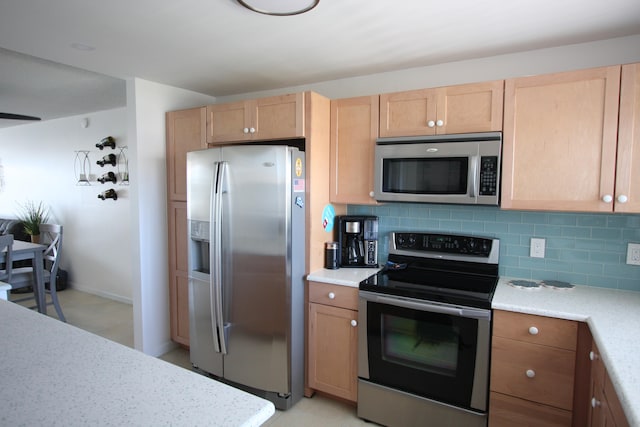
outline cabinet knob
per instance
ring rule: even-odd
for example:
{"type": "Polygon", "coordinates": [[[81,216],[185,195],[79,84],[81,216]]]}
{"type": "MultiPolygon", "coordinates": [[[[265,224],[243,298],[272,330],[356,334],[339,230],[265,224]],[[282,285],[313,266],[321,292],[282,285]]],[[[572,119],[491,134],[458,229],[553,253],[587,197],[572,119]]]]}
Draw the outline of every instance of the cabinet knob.
{"type": "Polygon", "coordinates": [[[529,368],[526,372],[526,376],[529,378],[534,378],[535,376],[535,371],[530,369],[529,368]]]}
{"type": "Polygon", "coordinates": [[[595,408],[601,405],[601,402],[599,401],[594,397],[591,400],[591,404],[592,408],[595,408]]]}
{"type": "Polygon", "coordinates": [[[590,351],[589,353],[589,357],[591,361],[594,361],[598,359],[598,355],[593,351],[590,351]]]}
{"type": "Polygon", "coordinates": [[[244,134],[248,134],[249,132],[249,128],[245,128],[247,127],[243,128],[243,132],[244,134]]]}
{"type": "Polygon", "coordinates": [[[427,126],[430,128],[433,128],[435,126],[435,122],[432,120],[431,120],[427,122],[427,126]]]}
{"type": "Polygon", "coordinates": [[[256,132],[255,128],[251,127],[250,129],[249,127],[249,133],[253,134],[254,133],[256,132]]]}
{"type": "Polygon", "coordinates": [[[619,195],[617,198],[617,202],[620,203],[626,203],[628,201],[628,197],[625,195],[619,195]]]}
{"type": "Polygon", "coordinates": [[[531,335],[537,335],[539,332],[538,328],[534,326],[531,326],[528,331],[531,335]]]}
{"type": "Polygon", "coordinates": [[[329,292],[328,297],[330,299],[335,299],[335,293],[333,292],[329,292]]]}
{"type": "Polygon", "coordinates": [[[352,327],[356,327],[357,325],[357,321],[355,320],[351,320],[350,323],[352,327]]]}
{"type": "Polygon", "coordinates": [[[375,194],[372,190],[369,194],[370,197],[373,198],[374,198],[375,194]]]}
{"type": "Polygon", "coordinates": [[[438,127],[442,127],[444,123],[443,120],[438,120],[437,119],[436,124],[438,127]]]}
{"type": "Polygon", "coordinates": [[[612,196],[608,194],[602,197],[602,201],[606,203],[611,203],[613,200],[612,196]]]}

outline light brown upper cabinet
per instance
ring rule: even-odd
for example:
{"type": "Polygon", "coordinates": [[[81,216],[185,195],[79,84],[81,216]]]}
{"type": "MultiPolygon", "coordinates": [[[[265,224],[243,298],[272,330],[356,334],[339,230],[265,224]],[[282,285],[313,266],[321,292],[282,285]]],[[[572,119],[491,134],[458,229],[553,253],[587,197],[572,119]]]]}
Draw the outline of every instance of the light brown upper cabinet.
{"type": "Polygon", "coordinates": [[[330,201],[334,203],[367,204],[376,204],[373,198],[375,141],[378,135],[379,103],[378,95],[361,97],[331,100],[330,179],[330,201]]]}
{"type": "Polygon", "coordinates": [[[607,212],[628,210],[634,206],[633,198],[638,199],[637,181],[640,176],[638,166],[632,164],[633,157],[638,158],[638,137],[633,130],[638,127],[638,66],[626,66],[620,122],[619,163],[616,171],[616,145],[618,137],[618,121],[621,66],[612,66],[578,71],[507,80],[505,87],[505,120],[504,124],[502,208],[513,209],[607,212]],[[618,174],[618,185],[614,186],[618,174]]]}
{"type": "Polygon", "coordinates": [[[166,128],[167,132],[166,136],[167,183],[168,200],[175,200],[186,201],[186,180],[187,176],[186,167],[186,152],[207,148],[205,137],[206,115],[206,111],[205,107],[200,107],[191,109],[168,112],[166,115],[166,128]]]}
{"type": "Polygon", "coordinates": [[[219,143],[258,140],[286,139],[300,137],[304,137],[304,93],[297,93],[285,95],[216,105],[207,106],[207,142],[214,144],[219,143]]]}
{"type": "Polygon", "coordinates": [[[386,137],[466,133],[502,130],[502,121],[504,81],[496,81],[384,94],[380,95],[380,137],[386,137]]]}
{"type": "Polygon", "coordinates": [[[622,66],[619,122],[614,205],[616,212],[631,212],[636,213],[640,212],[640,64],[631,64],[622,66]]]}

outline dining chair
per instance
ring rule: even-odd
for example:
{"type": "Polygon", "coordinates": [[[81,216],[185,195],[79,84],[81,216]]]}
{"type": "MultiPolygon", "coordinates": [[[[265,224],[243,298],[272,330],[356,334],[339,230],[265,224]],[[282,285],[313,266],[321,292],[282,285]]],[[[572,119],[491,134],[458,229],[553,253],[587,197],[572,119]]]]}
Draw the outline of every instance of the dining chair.
{"type": "Polygon", "coordinates": [[[6,250],[4,264],[0,264],[0,282],[10,283],[12,276],[12,249],[14,237],[12,234],[9,234],[0,236],[0,253],[6,250]]]}
{"type": "MultiPolygon", "coordinates": [[[[64,322],[66,321],[59,302],[56,290],[56,279],[59,263],[62,244],[63,226],[56,224],[40,224],[39,228],[42,243],[48,245],[43,253],[44,267],[45,299],[45,305],[54,305],[56,311],[59,319],[64,322]],[[51,302],[46,302],[46,294],[50,294],[51,302]],[[48,283],[48,289],[45,287],[48,283]]],[[[30,286],[36,289],[36,279],[33,267],[21,267],[12,269],[12,276],[9,282],[13,290],[30,286]]],[[[33,296],[12,300],[12,302],[20,302],[36,298],[36,291],[33,296]]]]}

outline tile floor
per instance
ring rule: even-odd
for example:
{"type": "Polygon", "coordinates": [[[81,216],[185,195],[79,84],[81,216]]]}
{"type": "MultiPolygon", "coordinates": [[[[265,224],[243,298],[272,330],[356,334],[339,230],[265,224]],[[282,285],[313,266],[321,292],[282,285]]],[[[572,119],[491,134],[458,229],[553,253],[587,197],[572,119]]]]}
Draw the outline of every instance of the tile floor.
{"type": "MultiPolygon", "coordinates": [[[[72,289],[67,289],[58,293],[63,312],[68,323],[88,331],[128,346],[133,348],[133,317],[131,305],[115,301],[72,289]]],[[[356,416],[356,410],[354,406],[318,394],[311,398],[304,398],[288,411],[279,411],[264,425],[270,427],[291,427],[295,426],[316,427],[336,426],[345,427],[366,425],[373,426],[377,424],[364,422],[356,416]]],[[[159,358],[187,369],[191,369],[188,350],[178,347],[159,358]]],[[[47,306],[48,316],[57,317],[53,306],[47,306]]],[[[30,304],[26,302],[22,305],[30,304]]]]}

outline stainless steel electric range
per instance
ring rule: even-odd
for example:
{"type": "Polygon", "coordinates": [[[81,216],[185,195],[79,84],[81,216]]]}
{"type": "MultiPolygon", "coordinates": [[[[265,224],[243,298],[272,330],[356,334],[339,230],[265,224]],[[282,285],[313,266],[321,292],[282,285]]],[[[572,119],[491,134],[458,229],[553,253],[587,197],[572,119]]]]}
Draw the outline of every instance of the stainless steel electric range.
{"type": "Polygon", "coordinates": [[[491,327],[491,302],[498,280],[499,239],[485,237],[419,232],[396,232],[390,234],[390,247],[387,265],[381,272],[359,283],[359,314],[358,417],[389,426],[487,426],[491,327]]]}

